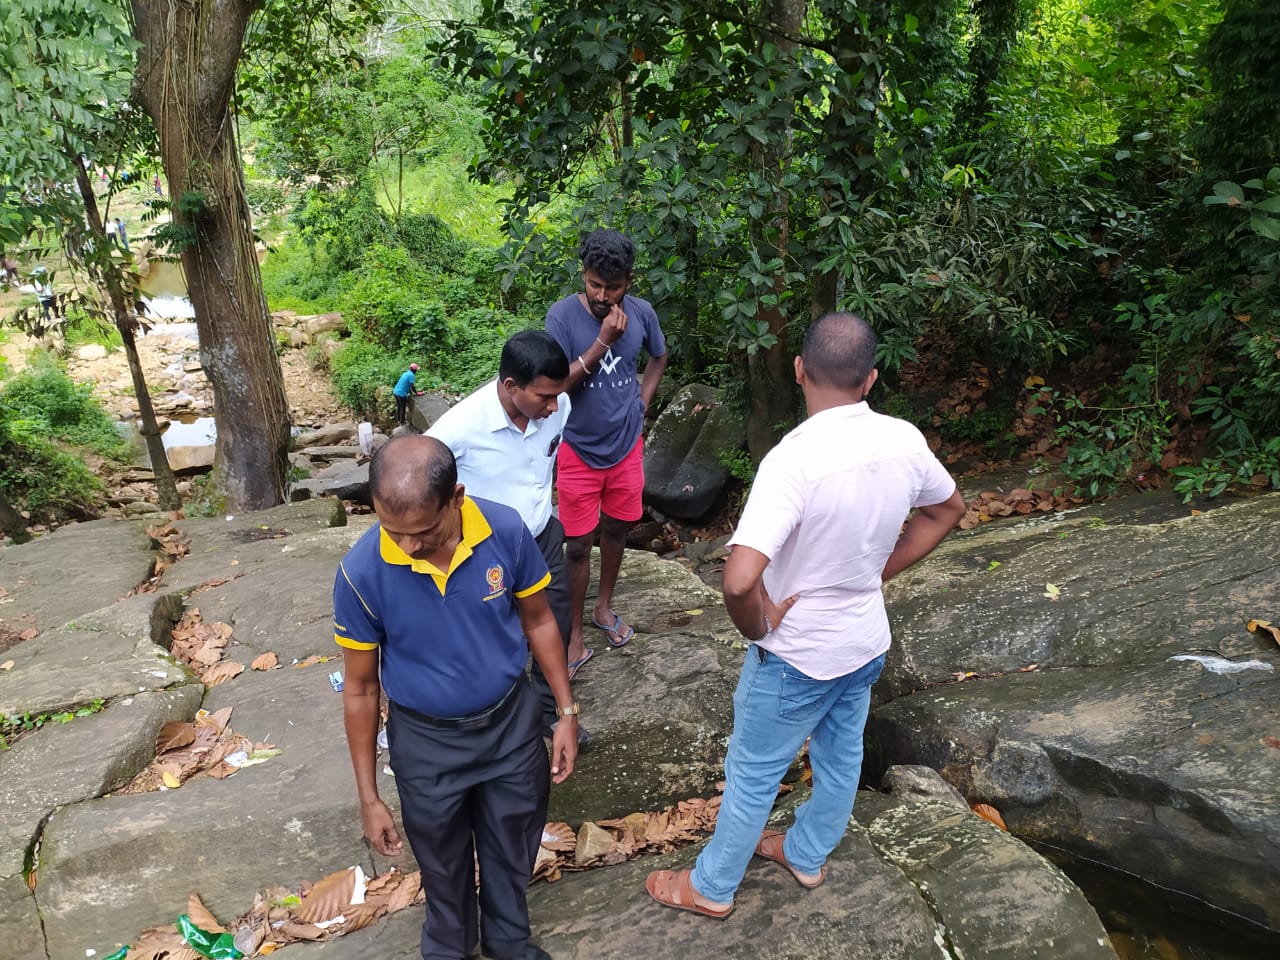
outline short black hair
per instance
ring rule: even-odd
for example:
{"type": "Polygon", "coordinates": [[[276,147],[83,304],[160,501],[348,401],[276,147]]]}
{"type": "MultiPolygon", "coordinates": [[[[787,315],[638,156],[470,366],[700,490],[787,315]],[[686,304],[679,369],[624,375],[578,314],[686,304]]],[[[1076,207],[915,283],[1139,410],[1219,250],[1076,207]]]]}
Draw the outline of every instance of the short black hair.
{"type": "Polygon", "coordinates": [[[615,230],[602,228],[593,231],[582,240],[579,253],[582,267],[590,270],[606,281],[629,279],[632,274],[636,251],[633,243],[627,236],[615,230]]]}
{"type": "Polygon", "coordinates": [[[569,361],[559,344],[545,330],[530,330],[519,332],[510,337],[503,346],[498,371],[499,383],[510,377],[520,389],[526,387],[534,380],[543,377],[558,381],[566,379],[570,372],[569,361]]]}
{"type": "Polygon", "coordinates": [[[370,496],[376,506],[380,503],[393,513],[403,513],[433,502],[440,507],[453,495],[458,482],[456,461],[450,447],[435,438],[417,434],[394,437],[376,451],[370,464],[369,477],[370,496]]]}
{"type": "Polygon", "coordinates": [[[811,325],[806,335],[801,354],[805,376],[822,385],[851,391],[858,389],[871,373],[874,367],[878,339],[868,324],[856,314],[838,312],[825,314],[811,325]]]}

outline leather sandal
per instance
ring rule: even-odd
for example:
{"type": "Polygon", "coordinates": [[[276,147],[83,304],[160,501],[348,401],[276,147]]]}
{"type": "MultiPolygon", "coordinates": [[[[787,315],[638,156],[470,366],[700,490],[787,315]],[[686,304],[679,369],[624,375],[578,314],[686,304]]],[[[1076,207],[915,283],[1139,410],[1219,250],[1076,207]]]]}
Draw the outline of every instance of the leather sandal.
{"type": "Polygon", "coordinates": [[[791,865],[785,858],[783,848],[785,832],[776,830],[765,830],[755,848],[755,853],[766,859],[776,862],[786,867],[800,885],[808,889],[813,889],[819,886],[824,882],[826,874],[826,865],[822,867],[817,875],[803,873],[791,865]]]}
{"type": "Polygon", "coordinates": [[[701,897],[692,886],[690,869],[680,871],[660,870],[649,874],[646,881],[646,889],[652,898],[663,905],[692,912],[716,919],[726,919],[732,912],[735,904],[720,905],[701,897]]]}

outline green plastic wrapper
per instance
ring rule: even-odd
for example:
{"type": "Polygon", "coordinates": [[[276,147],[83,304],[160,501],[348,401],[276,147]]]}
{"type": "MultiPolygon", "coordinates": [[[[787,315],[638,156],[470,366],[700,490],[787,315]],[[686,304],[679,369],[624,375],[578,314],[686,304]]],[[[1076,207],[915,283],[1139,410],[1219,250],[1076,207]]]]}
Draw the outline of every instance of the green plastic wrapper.
{"type": "Polygon", "coordinates": [[[215,934],[197,927],[186,913],[177,918],[176,925],[183,938],[192,949],[211,960],[240,960],[244,955],[235,947],[232,933],[215,934]]]}
{"type": "Polygon", "coordinates": [[[126,945],[110,955],[102,959],[104,960],[125,960],[129,947],[126,945]]]}

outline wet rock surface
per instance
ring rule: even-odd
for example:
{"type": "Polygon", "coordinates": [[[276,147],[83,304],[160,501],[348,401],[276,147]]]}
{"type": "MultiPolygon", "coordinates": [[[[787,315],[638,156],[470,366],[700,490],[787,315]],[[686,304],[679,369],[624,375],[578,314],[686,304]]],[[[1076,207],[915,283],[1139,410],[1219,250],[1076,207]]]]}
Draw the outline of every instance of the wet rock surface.
{"type": "Polygon", "coordinates": [[[884,700],[869,724],[871,775],[886,763],[921,763],[941,771],[970,801],[996,805],[1014,833],[1138,876],[1253,922],[1280,940],[1280,904],[1272,894],[1280,885],[1280,762],[1275,705],[1280,694],[1280,646],[1268,635],[1246,631],[1249,620],[1274,616],[1280,573],[1274,558],[1280,496],[1265,496],[1217,509],[1205,515],[1129,523],[1084,515],[1010,526],[950,541],[930,560],[887,587],[896,643],[876,693],[884,700]]]}

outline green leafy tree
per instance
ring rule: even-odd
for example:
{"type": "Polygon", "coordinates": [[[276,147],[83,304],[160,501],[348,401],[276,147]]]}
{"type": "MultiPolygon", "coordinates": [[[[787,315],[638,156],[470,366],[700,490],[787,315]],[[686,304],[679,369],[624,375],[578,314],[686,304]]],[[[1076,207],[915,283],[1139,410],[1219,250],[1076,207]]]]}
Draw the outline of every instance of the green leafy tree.
{"type": "MultiPolygon", "coordinates": [[[[125,347],[145,441],[154,470],[159,504],[166,509],[178,509],[180,501],[164,450],[134,339],[141,321],[131,307],[138,278],[129,259],[118,254],[110,242],[89,176],[86,158],[135,151],[147,136],[126,104],[132,74],[129,59],[133,46],[122,9],[102,0],[14,0],[0,19],[0,54],[7,66],[0,79],[0,175],[8,185],[0,194],[0,245],[48,246],[47,233],[56,237],[71,269],[87,277],[91,285],[78,304],[95,322],[115,323],[125,347]]],[[[42,324],[38,309],[32,309],[28,321],[42,324]]]]}
{"type": "Polygon", "coordinates": [[[745,5],[605,2],[588,7],[545,1],[524,12],[483,0],[473,23],[455,23],[441,49],[445,63],[482,83],[492,119],[485,131],[487,151],[475,168],[483,182],[509,182],[514,193],[507,217],[513,252],[507,270],[509,283],[528,275],[533,263],[572,284],[568,266],[579,231],[604,222],[629,232],[645,253],[644,292],[674,319],[671,340],[696,365],[722,362],[727,343],[745,377],[749,443],[758,456],[794,421],[797,406],[787,355],[812,315],[837,303],[844,272],[839,243],[877,196],[911,179],[913,162],[931,140],[930,114],[918,103],[930,99],[931,79],[916,53],[954,47],[958,4],[767,1],[745,5]],[[539,224],[542,209],[563,193],[572,211],[561,232],[539,224]]]}
{"type": "Polygon", "coordinates": [[[371,0],[303,0],[265,5],[251,0],[131,0],[134,35],[138,42],[134,94],[156,126],[174,216],[166,237],[181,256],[200,337],[201,360],[213,390],[218,430],[215,472],[229,509],[258,509],[282,502],[286,485],[289,411],[254,247],[251,218],[245,192],[234,109],[237,75],[247,45],[263,59],[255,77],[258,83],[280,94],[275,102],[279,111],[304,110],[313,83],[351,61],[350,43],[377,12],[371,0]]]}

